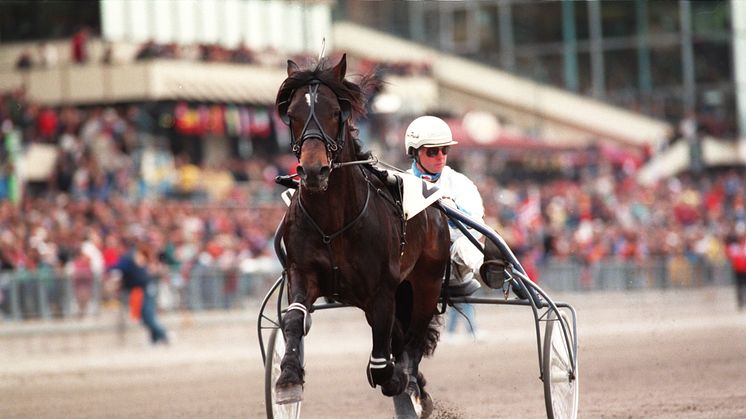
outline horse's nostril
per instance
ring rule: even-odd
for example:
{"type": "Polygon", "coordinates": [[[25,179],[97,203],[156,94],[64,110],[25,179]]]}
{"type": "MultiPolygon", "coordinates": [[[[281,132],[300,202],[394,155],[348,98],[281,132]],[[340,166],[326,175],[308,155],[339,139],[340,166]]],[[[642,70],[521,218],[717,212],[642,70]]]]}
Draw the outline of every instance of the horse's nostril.
{"type": "Polygon", "coordinates": [[[329,166],[324,166],[320,169],[320,173],[319,173],[321,177],[325,178],[329,176],[331,169],[329,166]]]}
{"type": "Polygon", "coordinates": [[[297,173],[302,179],[306,179],[307,175],[305,172],[305,171],[302,166],[298,165],[296,171],[297,169],[297,173]]]}

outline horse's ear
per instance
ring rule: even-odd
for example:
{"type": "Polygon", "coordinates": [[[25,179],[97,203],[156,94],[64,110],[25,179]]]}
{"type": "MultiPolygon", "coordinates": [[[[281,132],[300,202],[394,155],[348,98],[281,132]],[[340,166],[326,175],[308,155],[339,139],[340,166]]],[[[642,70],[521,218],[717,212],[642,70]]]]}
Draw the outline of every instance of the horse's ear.
{"type": "Polygon", "coordinates": [[[299,66],[293,61],[288,59],[287,64],[287,74],[290,78],[293,74],[300,70],[299,66]]]}
{"type": "Polygon", "coordinates": [[[344,80],[346,73],[346,52],[342,57],[339,62],[333,69],[336,78],[340,81],[344,81],[344,80]]]}

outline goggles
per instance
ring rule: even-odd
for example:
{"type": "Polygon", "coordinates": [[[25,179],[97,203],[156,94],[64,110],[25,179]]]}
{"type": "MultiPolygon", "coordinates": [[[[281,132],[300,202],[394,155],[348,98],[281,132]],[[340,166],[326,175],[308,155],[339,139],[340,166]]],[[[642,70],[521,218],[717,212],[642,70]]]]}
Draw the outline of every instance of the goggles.
{"type": "Polygon", "coordinates": [[[444,156],[448,154],[450,147],[451,146],[443,146],[441,147],[426,147],[425,151],[427,156],[430,157],[434,157],[438,155],[439,151],[444,155],[444,156]]]}

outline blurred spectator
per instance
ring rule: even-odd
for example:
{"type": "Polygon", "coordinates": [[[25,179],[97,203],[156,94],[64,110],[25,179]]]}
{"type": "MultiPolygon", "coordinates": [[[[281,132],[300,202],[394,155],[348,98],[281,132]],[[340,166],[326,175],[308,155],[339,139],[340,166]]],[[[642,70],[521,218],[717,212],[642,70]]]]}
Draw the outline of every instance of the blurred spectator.
{"type": "Polygon", "coordinates": [[[38,58],[37,61],[39,65],[43,68],[50,68],[55,67],[58,63],[58,56],[56,48],[45,41],[40,41],[37,45],[37,54],[38,58]]]}
{"type": "Polygon", "coordinates": [[[201,180],[202,172],[198,166],[192,163],[187,154],[182,154],[176,157],[176,182],[174,186],[173,197],[180,199],[186,199],[199,198],[204,195],[204,191],[201,180]]]}
{"type": "Polygon", "coordinates": [[[32,68],[33,64],[31,53],[27,50],[24,50],[19,56],[16,62],[16,68],[20,70],[28,70],[32,68]]]}
{"type": "Polygon", "coordinates": [[[727,240],[727,254],[731,264],[735,277],[736,292],[738,308],[742,310],[746,309],[746,224],[740,222],[735,229],[735,233],[729,236],[727,240]]]}
{"type": "Polygon", "coordinates": [[[112,43],[107,41],[104,46],[104,50],[101,59],[101,63],[105,65],[109,65],[113,64],[113,45],[112,43]]]}
{"type": "Polygon", "coordinates": [[[77,252],[71,260],[69,260],[65,266],[65,273],[71,280],[79,317],[83,317],[89,314],[89,304],[93,296],[94,282],[94,278],[92,262],[89,256],[81,250],[77,252]]]}
{"type": "Polygon", "coordinates": [[[124,254],[110,270],[120,272],[121,286],[124,291],[128,293],[134,290],[142,291],[142,304],[140,312],[140,317],[143,323],[149,331],[151,344],[169,344],[167,332],[157,319],[157,278],[162,271],[160,262],[152,246],[143,239],[137,239],[130,252],[124,254]]]}
{"type": "Polygon", "coordinates": [[[459,323],[463,323],[464,329],[473,340],[477,340],[477,328],[474,305],[469,303],[456,303],[448,310],[447,329],[447,334],[446,338],[449,340],[454,340],[458,327],[459,323]]]}
{"type": "Polygon", "coordinates": [[[50,107],[42,107],[37,117],[37,132],[41,140],[45,142],[50,142],[54,141],[58,126],[58,116],[56,111],[50,107]]]}
{"type": "Polygon", "coordinates": [[[242,41],[241,43],[232,53],[231,61],[237,63],[245,64],[249,64],[254,62],[254,55],[252,51],[246,46],[245,41],[242,41]]]}
{"type": "Polygon", "coordinates": [[[153,40],[149,40],[143,44],[138,51],[135,56],[135,60],[144,60],[151,59],[159,57],[161,52],[161,48],[153,40]]]}
{"type": "Polygon", "coordinates": [[[107,270],[114,266],[119,259],[124,253],[126,249],[124,249],[118,234],[113,233],[107,236],[102,251],[102,256],[104,264],[104,268],[107,270]]]}
{"type": "Polygon", "coordinates": [[[83,64],[87,62],[89,58],[88,55],[88,40],[90,33],[90,29],[86,27],[82,27],[76,31],[72,37],[71,41],[71,45],[72,59],[74,63],[79,64],[83,64]]]}

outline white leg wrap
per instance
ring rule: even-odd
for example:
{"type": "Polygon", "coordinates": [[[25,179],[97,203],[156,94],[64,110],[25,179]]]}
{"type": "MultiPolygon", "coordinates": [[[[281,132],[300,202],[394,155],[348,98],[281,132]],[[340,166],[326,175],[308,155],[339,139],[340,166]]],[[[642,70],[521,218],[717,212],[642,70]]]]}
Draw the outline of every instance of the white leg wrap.
{"type": "Polygon", "coordinates": [[[306,335],[308,331],[306,320],[307,320],[308,312],[306,308],[303,304],[299,303],[296,302],[289,305],[286,311],[288,313],[293,310],[297,310],[302,312],[303,314],[303,330],[304,336],[306,335]]]}
{"type": "Polygon", "coordinates": [[[373,357],[371,354],[369,362],[369,367],[372,369],[385,369],[389,362],[389,359],[383,358],[379,358],[373,357]]]}

